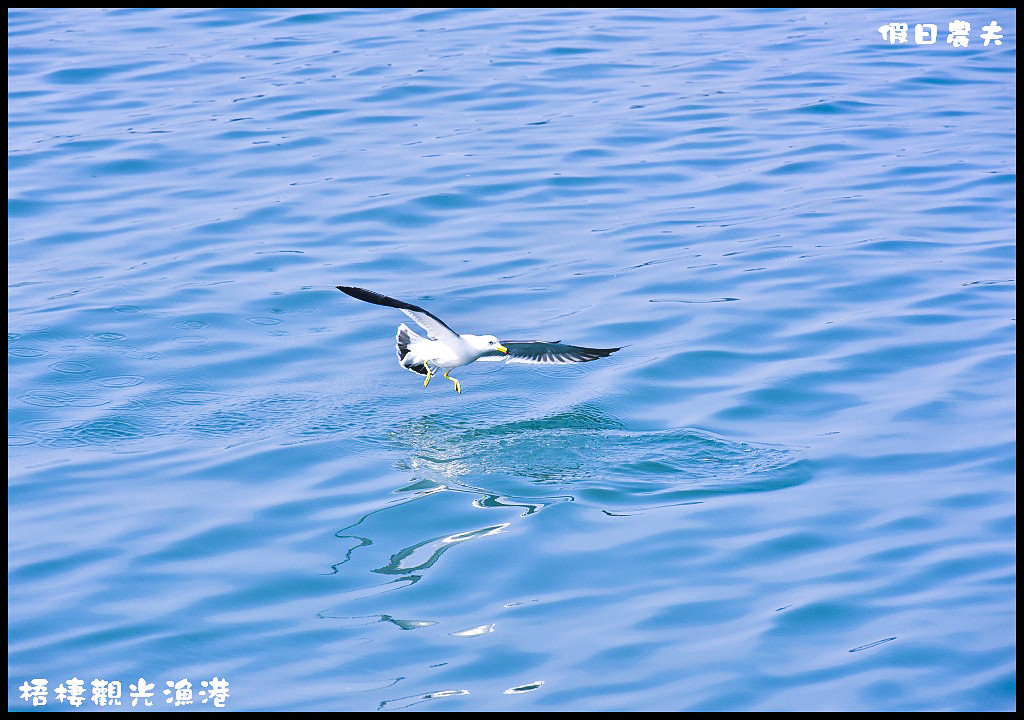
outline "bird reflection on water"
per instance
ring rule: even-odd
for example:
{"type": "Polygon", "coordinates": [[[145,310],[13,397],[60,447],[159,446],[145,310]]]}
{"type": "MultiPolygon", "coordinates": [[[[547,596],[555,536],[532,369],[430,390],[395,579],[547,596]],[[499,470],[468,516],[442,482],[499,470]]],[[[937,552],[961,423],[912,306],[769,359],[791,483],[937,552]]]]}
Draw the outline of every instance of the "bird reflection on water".
{"type": "Polygon", "coordinates": [[[394,491],[399,497],[391,497],[337,533],[337,538],[357,541],[331,569],[335,573],[354,556],[373,545],[374,524],[383,522],[391,539],[404,525],[418,535],[400,549],[390,552],[387,561],[371,570],[377,574],[409,576],[429,569],[450,549],[465,542],[500,534],[517,521],[558,503],[575,502],[610,515],[635,515],[661,508],[703,502],[722,493],[764,492],[804,483],[810,474],[806,463],[791,449],[734,441],[695,429],[631,430],[615,418],[592,406],[581,406],[551,416],[481,427],[473,421],[430,414],[404,423],[391,430],[387,444],[402,454],[395,468],[411,474],[411,481],[394,491]],[[430,507],[441,502],[447,509],[456,498],[469,495],[471,508],[504,511],[506,521],[474,527],[440,527],[429,520],[454,513],[465,520],[463,509],[431,514],[430,507]]]}

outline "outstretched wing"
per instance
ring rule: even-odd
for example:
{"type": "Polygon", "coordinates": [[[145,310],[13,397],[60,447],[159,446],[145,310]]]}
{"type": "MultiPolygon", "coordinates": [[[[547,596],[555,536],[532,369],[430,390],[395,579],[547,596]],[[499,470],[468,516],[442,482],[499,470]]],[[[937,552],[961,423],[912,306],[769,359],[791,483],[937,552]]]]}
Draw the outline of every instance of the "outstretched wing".
{"type": "MultiPolygon", "coordinates": [[[[502,341],[502,345],[509,351],[505,357],[510,362],[545,364],[558,364],[587,362],[608,356],[622,348],[590,348],[566,344],[559,342],[549,342],[535,341],[531,342],[513,341],[502,341]]],[[[500,361],[501,357],[484,357],[480,360],[496,359],[500,361]]]]}
{"type": "Polygon", "coordinates": [[[361,288],[345,286],[336,286],[338,290],[354,298],[370,303],[399,309],[425,330],[431,339],[438,340],[458,338],[459,334],[434,315],[423,308],[361,288]]]}

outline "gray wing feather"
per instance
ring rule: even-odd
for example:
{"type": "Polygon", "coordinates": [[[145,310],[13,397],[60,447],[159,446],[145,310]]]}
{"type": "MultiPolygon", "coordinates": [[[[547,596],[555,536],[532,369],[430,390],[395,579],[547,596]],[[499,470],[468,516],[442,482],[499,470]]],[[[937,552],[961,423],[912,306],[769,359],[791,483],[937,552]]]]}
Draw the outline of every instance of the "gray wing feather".
{"type": "Polygon", "coordinates": [[[593,348],[571,345],[558,342],[549,342],[535,341],[531,342],[513,341],[501,341],[509,351],[507,356],[508,362],[513,362],[543,364],[559,364],[589,362],[600,358],[607,357],[621,348],[593,348]]]}

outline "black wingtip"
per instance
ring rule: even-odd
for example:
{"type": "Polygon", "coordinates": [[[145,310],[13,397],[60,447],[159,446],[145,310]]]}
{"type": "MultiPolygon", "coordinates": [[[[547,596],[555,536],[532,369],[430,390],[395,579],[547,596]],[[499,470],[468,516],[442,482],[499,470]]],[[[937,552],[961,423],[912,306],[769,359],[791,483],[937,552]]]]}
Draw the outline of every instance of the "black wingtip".
{"type": "Polygon", "coordinates": [[[386,302],[382,302],[382,300],[386,301],[391,299],[374,292],[362,288],[351,286],[335,286],[338,290],[354,298],[367,302],[378,304],[387,304],[386,302]]]}
{"type": "Polygon", "coordinates": [[[607,357],[623,348],[622,347],[608,348],[577,347],[577,349],[586,353],[600,357],[607,357]]]}
{"type": "Polygon", "coordinates": [[[374,304],[404,309],[416,309],[416,307],[402,301],[362,288],[350,286],[335,286],[338,290],[354,298],[374,304]]]}

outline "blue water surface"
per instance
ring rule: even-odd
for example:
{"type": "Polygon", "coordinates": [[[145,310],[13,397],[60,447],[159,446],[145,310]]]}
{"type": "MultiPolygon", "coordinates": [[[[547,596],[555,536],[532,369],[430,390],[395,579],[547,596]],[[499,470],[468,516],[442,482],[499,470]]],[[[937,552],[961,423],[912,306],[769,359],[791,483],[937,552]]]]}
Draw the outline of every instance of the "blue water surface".
{"type": "Polygon", "coordinates": [[[78,677],[94,710],[92,680],[122,683],[121,710],[132,710],[129,685],[151,682],[153,710],[175,707],[167,683],[191,682],[194,710],[212,709],[202,681],[227,680],[226,710],[630,711],[1007,710],[1015,709],[1015,19],[1008,10],[568,10],[12,9],[9,16],[9,708],[68,710],[56,688],[78,677]],[[337,284],[364,286],[426,307],[460,331],[624,349],[607,360],[568,367],[476,365],[458,371],[465,393],[398,368],[393,336],[404,315],[341,295],[337,284]],[[890,45],[877,28],[908,22],[909,42],[890,45]],[[947,42],[949,22],[971,23],[968,47],[947,42]],[[20,687],[46,679],[47,705],[34,705],[20,687]],[[935,44],[915,43],[916,23],[938,26],[935,44]],[[991,22],[1002,27],[1000,42],[981,40],[991,22]]]}

